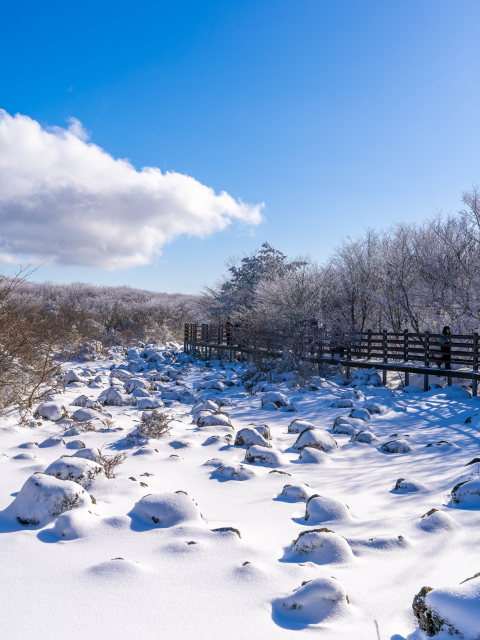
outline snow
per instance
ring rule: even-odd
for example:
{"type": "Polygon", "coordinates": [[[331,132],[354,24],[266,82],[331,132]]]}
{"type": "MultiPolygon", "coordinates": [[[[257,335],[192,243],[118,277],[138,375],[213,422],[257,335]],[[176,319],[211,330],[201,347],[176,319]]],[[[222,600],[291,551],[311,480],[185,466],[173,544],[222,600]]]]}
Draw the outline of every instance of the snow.
{"type": "MultiPolygon", "coordinates": [[[[278,411],[262,410],[262,394],[248,395],[242,385],[227,386],[244,371],[239,362],[205,368],[182,357],[180,365],[160,348],[147,357],[156,368],[133,374],[118,367],[136,363],[143,349],[131,359],[89,361],[91,385],[76,361],[68,363],[63,370],[76,372],[64,392],[51,397],[59,412],[25,427],[18,426],[18,413],[12,409],[0,420],[0,560],[3,580],[0,595],[3,635],[10,639],[67,637],[72,640],[101,639],[106,633],[119,640],[261,638],[278,639],[316,635],[325,640],[376,638],[375,620],[382,638],[427,640],[412,612],[413,598],[425,584],[432,588],[425,601],[469,640],[478,636],[480,625],[480,578],[461,583],[480,569],[478,533],[480,522],[480,462],[469,463],[480,455],[480,400],[459,387],[408,394],[379,385],[376,371],[356,376],[355,387],[346,387],[341,375],[329,380],[313,379],[318,390],[295,390],[288,380],[271,384],[265,394],[278,411]],[[167,393],[179,395],[166,399],[171,431],[155,440],[128,436],[139,424],[143,409],[133,404],[135,388],[148,390],[154,400],[167,393]],[[99,448],[104,455],[128,454],[113,478],[107,478],[96,461],[99,448]],[[76,411],[95,412],[94,432],[65,418],[64,406],[70,417],[76,411]],[[368,412],[370,419],[351,418],[330,405],[340,399],[352,401],[354,411],[368,412]],[[199,427],[196,420],[219,415],[222,423],[199,427]],[[333,433],[334,422],[352,427],[355,433],[333,433]],[[201,382],[222,382],[223,388],[197,389],[201,382]],[[87,400],[79,407],[71,404],[82,394],[87,400]],[[104,406],[108,394],[122,401],[104,406]],[[279,408],[296,406],[295,417],[279,408]],[[235,440],[242,432],[243,445],[235,447],[235,440]]],[[[439,640],[452,637],[442,630],[439,640]]]]}

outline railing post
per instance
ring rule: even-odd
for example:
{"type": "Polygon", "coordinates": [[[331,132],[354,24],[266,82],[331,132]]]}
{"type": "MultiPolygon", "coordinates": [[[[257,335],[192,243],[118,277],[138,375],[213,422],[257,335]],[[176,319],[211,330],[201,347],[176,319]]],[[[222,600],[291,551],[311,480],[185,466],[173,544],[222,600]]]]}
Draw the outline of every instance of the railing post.
{"type": "MultiPolygon", "coordinates": [[[[425,340],[424,344],[425,354],[424,361],[425,367],[429,367],[429,358],[430,340],[429,331],[425,331],[425,340]]],[[[428,391],[429,387],[429,376],[426,372],[424,375],[424,392],[428,391]]]]}
{"type": "Polygon", "coordinates": [[[371,329],[368,329],[367,346],[367,360],[370,360],[371,354],[371,333],[372,333],[371,329]]]}
{"type": "MultiPolygon", "coordinates": [[[[474,332],[473,337],[473,371],[476,372],[478,371],[478,333],[474,332]]],[[[477,397],[477,380],[474,378],[472,381],[472,395],[477,397]]]]}
{"type": "MultiPolygon", "coordinates": [[[[408,330],[404,328],[404,362],[408,362],[408,330]]],[[[409,372],[405,371],[405,381],[404,386],[409,386],[409,372]]]]}
{"type": "MultiPolygon", "coordinates": [[[[383,331],[383,360],[384,364],[388,364],[387,347],[387,331],[385,328],[383,331]]],[[[387,383],[387,373],[386,368],[383,372],[382,379],[384,385],[388,384],[387,383]]]]}

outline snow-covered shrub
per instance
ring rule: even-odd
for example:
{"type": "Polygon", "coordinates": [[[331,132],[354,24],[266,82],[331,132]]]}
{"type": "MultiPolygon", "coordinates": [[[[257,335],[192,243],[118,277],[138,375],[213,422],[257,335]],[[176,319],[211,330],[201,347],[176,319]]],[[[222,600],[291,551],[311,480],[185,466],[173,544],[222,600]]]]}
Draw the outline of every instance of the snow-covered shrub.
{"type": "Polygon", "coordinates": [[[342,563],[352,561],[354,557],[351,549],[345,538],[326,528],[302,531],[293,543],[292,550],[297,556],[307,555],[309,560],[319,564],[342,563]]]}
{"type": "Polygon", "coordinates": [[[212,472],[212,477],[221,480],[228,480],[245,481],[253,478],[257,475],[253,469],[241,464],[230,464],[227,463],[221,464],[212,472]]]}
{"type": "Polygon", "coordinates": [[[56,477],[61,480],[67,480],[78,483],[84,488],[88,488],[95,478],[104,471],[103,467],[99,464],[84,458],[68,456],[62,456],[61,458],[53,462],[45,469],[44,474],[56,477]]]}
{"type": "Polygon", "coordinates": [[[159,412],[155,409],[149,413],[143,413],[140,422],[137,426],[137,431],[141,437],[156,439],[168,433],[171,429],[170,423],[172,422],[172,418],[168,414],[159,412]]]}
{"type": "Polygon", "coordinates": [[[218,412],[200,416],[197,421],[197,426],[201,428],[211,426],[223,426],[233,428],[228,414],[218,411],[218,412]]]}

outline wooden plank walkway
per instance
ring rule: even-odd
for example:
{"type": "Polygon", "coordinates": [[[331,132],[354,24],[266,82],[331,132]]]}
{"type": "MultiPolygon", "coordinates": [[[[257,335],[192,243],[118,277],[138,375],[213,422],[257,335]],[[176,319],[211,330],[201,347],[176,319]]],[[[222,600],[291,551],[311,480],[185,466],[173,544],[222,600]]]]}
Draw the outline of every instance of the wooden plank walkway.
{"type": "MultiPolygon", "coordinates": [[[[446,376],[450,386],[452,382],[452,377],[472,380],[472,394],[477,395],[479,379],[478,362],[479,337],[477,333],[462,335],[451,335],[450,354],[443,353],[439,342],[440,334],[406,332],[370,331],[341,336],[329,334],[321,329],[315,328],[305,337],[304,353],[309,353],[306,359],[312,362],[346,366],[348,378],[351,368],[374,368],[383,372],[383,380],[385,384],[387,371],[405,373],[405,385],[409,384],[409,374],[419,374],[424,376],[424,390],[429,390],[429,376],[446,376]],[[451,363],[448,369],[438,369],[435,365],[451,363]],[[452,369],[452,365],[459,368],[452,369]]],[[[266,340],[254,339],[243,332],[237,327],[232,326],[201,324],[185,324],[184,351],[207,359],[227,353],[231,360],[238,358],[242,361],[259,357],[281,357],[283,352],[281,336],[266,340]]]]}

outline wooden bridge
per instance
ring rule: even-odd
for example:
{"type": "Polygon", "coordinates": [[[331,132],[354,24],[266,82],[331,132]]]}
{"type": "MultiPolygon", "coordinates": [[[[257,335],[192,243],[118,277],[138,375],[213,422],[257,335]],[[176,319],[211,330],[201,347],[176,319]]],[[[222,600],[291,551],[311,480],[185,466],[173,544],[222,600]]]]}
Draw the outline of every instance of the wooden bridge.
{"type": "MultiPolygon", "coordinates": [[[[446,376],[450,386],[453,377],[472,380],[473,395],[477,395],[479,377],[478,366],[479,334],[475,333],[462,335],[451,335],[450,354],[442,352],[439,340],[441,334],[431,333],[375,331],[359,332],[349,335],[333,335],[321,329],[314,327],[304,335],[304,348],[305,358],[312,362],[346,366],[348,378],[351,368],[374,368],[383,372],[383,381],[385,385],[387,371],[405,373],[405,385],[409,385],[409,373],[424,375],[424,391],[429,389],[429,376],[446,376]],[[438,364],[450,365],[448,369],[438,370],[438,364]]],[[[248,360],[260,357],[282,357],[284,345],[281,336],[257,338],[249,336],[238,327],[206,324],[185,324],[184,351],[205,359],[220,358],[221,354],[226,354],[231,359],[248,360]]]]}

